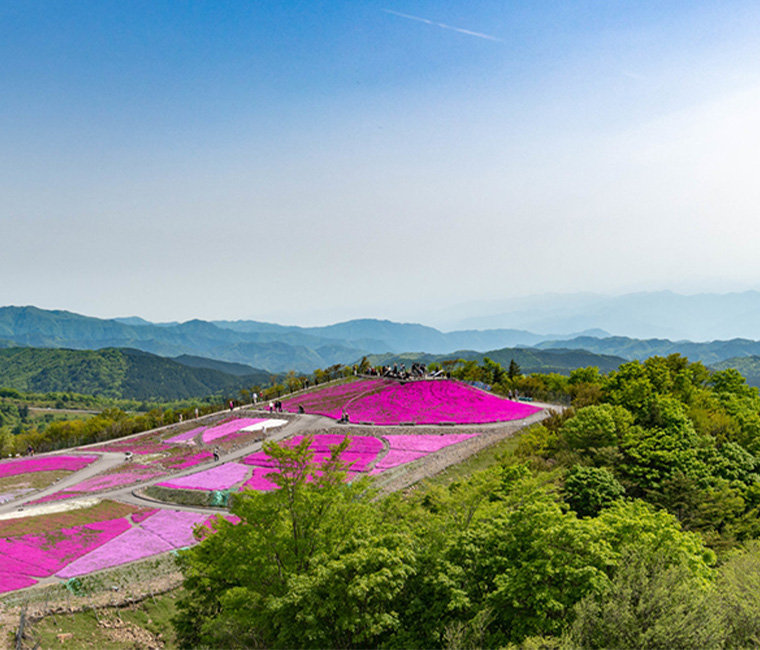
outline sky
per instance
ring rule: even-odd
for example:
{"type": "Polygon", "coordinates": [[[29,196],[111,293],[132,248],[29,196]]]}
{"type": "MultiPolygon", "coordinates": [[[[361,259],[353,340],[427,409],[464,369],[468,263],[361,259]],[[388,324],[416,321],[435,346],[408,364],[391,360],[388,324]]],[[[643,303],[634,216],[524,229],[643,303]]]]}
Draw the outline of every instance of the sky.
{"type": "Polygon", "coordinates": [[[458,304],[548,293],[596,292],[609,294],[666,289],[687,293],[760,289],[760,181],[760,4],[753,0],[554,0],[217,2],[141,0],[4,0],[0,5],[0,305],[33,305],[105,318],[136,315],[153,321],[251,319],[312,326],[367,316],[411,321],[458,304]]]}

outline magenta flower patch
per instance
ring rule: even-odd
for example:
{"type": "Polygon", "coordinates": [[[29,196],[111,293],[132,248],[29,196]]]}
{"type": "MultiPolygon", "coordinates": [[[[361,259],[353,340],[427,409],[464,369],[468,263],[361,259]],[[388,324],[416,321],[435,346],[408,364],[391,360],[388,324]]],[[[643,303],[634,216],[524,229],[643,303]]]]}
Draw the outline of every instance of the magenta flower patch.
{"type": "Polygon", "coordinates": [[[78,471],[98,459],[97,455],[83,455],[81,456],[49,456],[18,459],[0,462],[0,478],[33,472],[62,470],[67,471],[78,471]]]}
{"type": "Polygon", "coordinates": [[[31,586],[37,583],[37,581],[28,576],[5,570],[0,570],[0,593],[4,593],[20,589],[31,586]]]}
{"type": "Polygon", "coordinates": [[[142,522],[149,517],[160,511],[156,508],[150,508],[145,510],[134,513],[130,516],[132,523],[138,524],[142,522]]]}
{"type": "Polygon", "coordinates": [[[27,535],[15,538],[0,539],[0,553],[5,567],[8,557],[28,566],[27,574],[39,577],[45,577],[51,575],[72,561],[88,553],[128,530],[131,524],[124,518],[120,518],[87,524],[40,535],[27,535]]]}
{"type": "Polygon", "coordinates": [[[283,409],[289,412],[297,413],[300,405],[308,413],[313,413],[337,419],[341,417],[347,405],[361,397],[383,389],[389,380],[377,379],[359,380],[336,386],[332,386],[283,401],[283,409]]]}
{"type": "Polygon", "coordinates": [[[521,419],[541,410],[535,406],[511,401],[457,382],[445,381],[416,381],[406,383],[392,382],[382,391],[365,396],[356,402],[348,405],[346,409],[351,419],[371,421],[380,425],[389,425],[412,421],[417,424],[433,424],[443,422],[471,424],[521,419]]]}
{"type": "Polygon", "coordinates": [[[213,453],[207,450],[205,451],[199,452],[190,456],[178,458],[174,462],[166,461],[163,463],[168,469],[177,470],[188,468],[204,462],[213,457],[213,453]]]}
{"type": "MultiPolygon", "coordinates": [[[[349,436],[351,440],[346,452],[369,453],[377,453],[383,449],[383,444],[380,438],[369,436],[349,436]]],[[[330,452],[331,448],[343,442],[345,436],[338,434],[320,434],[313,437],[310,449],[316,453],[325,452],[330,452]]],[[[295,446],[301,443],[305,436],[295,436],[282,444],[295,446]]]]}
{"type": "Polygon", "coordinates": [[[266,491],[273,490],[278,488],[277,484],[269,478],[266,477],[272,473],[272,469],[264,467],[254,467],[252,476],[241,486],[241,489],[248,489],[266,491]]]}
{"type": "Polygon", "coordinates": [[[328,388],[285,401],[282,406],[288,411],[296,412],[301,405],[306,412],[319,414],[338,419],[345,412],[351,422],[371,422],[377,425],[392,425],[409,422],[419,424],[457,423],[462,424],[473,424],[521,419],[541,410],[526,403],[514,402],[458,382],[447,380],[424,380],[404,382],[385,379],[355,381],[344,385],[328,388]]]}

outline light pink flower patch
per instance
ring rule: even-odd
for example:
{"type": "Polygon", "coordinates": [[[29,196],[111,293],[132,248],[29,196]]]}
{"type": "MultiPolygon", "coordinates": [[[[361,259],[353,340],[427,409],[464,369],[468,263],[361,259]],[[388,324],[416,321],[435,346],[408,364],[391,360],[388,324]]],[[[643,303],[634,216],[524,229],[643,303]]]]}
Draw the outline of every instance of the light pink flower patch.
{"type": "Polygon", "coordinates": [[[389,443],[391,449],[395,449],[411,451],[420,451],[432,453],[449,446],[477,436],[479,434],[443,434],[439,435],[388,435],[384,436],[389,443]]]}
{"type": "Polygon", "coordinates": [[[262,419],[242,418],[235,418],[232,420],[208,429],[202,435],[202,440],[204,444],[208,444],[220,438],[236,433],[246,427],[262,422],[262,419]]]}
{"type": "Polygon", "coordinates": [[[203,523],[208,519],[208,514],[183,511],[160,510],[160,512],[146,520],[140,525],[143,529],[156,535],[177,549],[196,543],[192,532],[195,526],[203,523]]]}
{"type": "Polygon", "coordinates": [[[71,563],[56,574],[58,578],[66,579],[119,565],[168,551],[173,550],[173,546],[155,534],[136,526],[92,552],[71,563]]]}
{"type": "MultiPolygon", "coordinates": [[[[350,445],[340,458],[346,463],[351,463],[351,471],[364,471],[384,447],[381,439],[370,436],[357,436],[351,438],[350,445]]],[[[333,434],[320,434],[313,437],[310,449],[314,453],[313,462],[321,463],[329,459],[331,454],[331,448],[340,443],[344,440],[344,436],[333,434]]],[[[265,452],[261,451],[250,455],[241,460],[245,464],[260,467],[277,468],[277,462],[265,452]]],[[[300,444],[305,436],[297,436],[284,442],[285,446],[294,446],[300,444]]]]}
{"type": "Polygon", "coordinates": [[[0,504],[10,501],[18,497],[33,491],[34,493],[35,489],[33,488],[25,488],[2,493],[0,493],[0,504]]]}
{"type": "Polygon", "coordinates": [[[205,426],[201,426],[193,429],[189,431],[176,435],[164,441],[164,443],[186,443],[186,444],[194,438],[199,434],[203,432],[206,428],[205,426]]]}
{"type": "Polygon", "coordinates": [[[69,456],[56,455],[58,456],[50,456],[26,458],[0,462],[0,478],[22,474],[44,471],[54,471],[58,470],[71,471],[77,471],[88,465],[99,458],[95,455],[69,456]]]}
{"type": "Polygon", "coordinates": [[[426,456],[429,452],[419,451],[413,451],[397,450],[391,449],[386,456],[379,460],[377,464],[370,474],[374,475],[391,468],[417,460],[426,456]]]}
{"type": "Polygon", "coordinates": [[[92,477],[66,489],[66,491],[75,493],[92,492],[119,487],[161,476],[163,472],[148,472],[142,473],[124,472],[92,477]]]}
{"type": "Polygon", "coordinates": [[[227,463],[184,477],[174,479],[170,481],[158,483],[157,486],[178,489],[221,490],[228,489],[245,480],[250,470],[244,465],[236,463],[227,463]]]}

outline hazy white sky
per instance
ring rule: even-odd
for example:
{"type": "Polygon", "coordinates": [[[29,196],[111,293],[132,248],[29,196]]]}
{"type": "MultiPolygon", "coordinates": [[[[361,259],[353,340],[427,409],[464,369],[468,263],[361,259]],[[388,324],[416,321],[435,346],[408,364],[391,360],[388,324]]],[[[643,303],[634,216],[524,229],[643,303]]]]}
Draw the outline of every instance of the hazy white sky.
{"type": "Polygon", "coordinates": [[[0,303],[63,309],[100,317],[139,315],[150,320],[265,319],[312,325],[363,316],[418,320],[428,311],[473,299],[493,300],[534,293],[666,289],[690,292],[760,288],[757,242],[760,236],[760,4],[748,1],[608,0],[305,2],[259,3],[7,0],[0,5],[0,212],[2,239],[0,303]]]}

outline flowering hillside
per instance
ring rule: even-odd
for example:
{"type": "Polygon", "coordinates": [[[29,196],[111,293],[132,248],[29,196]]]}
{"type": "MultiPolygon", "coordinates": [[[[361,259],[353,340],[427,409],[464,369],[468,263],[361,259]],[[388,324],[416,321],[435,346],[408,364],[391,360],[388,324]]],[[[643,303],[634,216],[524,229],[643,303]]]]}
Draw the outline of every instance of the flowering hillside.
{"type": "Polygon", "coordinates": [[[535,406],[506,399],[452,380],[427,380],[404,382],[386,379],[357,380],[338,386],[325,388],[283,402],[283,409],[296,413],[301,406],[306,413],[314,413],[338,419],[345,413],[351,422],[369,422],[375,425],[393,425],[402,423],[429,424],[449,423],[468,424],[478,424],[522,419],[540,410],[535,406]]]}

